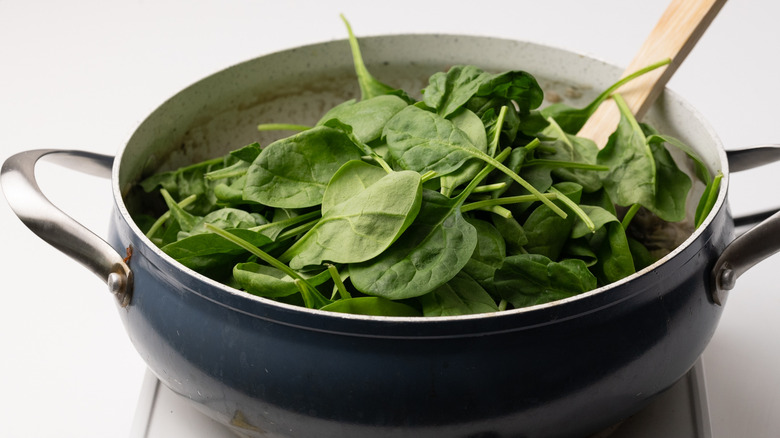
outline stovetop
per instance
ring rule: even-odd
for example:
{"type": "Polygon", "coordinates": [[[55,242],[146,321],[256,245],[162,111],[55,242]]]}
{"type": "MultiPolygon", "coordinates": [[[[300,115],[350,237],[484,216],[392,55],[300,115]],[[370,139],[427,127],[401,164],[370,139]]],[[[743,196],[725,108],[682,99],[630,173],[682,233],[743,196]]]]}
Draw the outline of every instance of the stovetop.
{"type": "MultiPolygon", "coordinates": [[[[658,397],[642,411],[618,424],[587,438],[712,438],[707,401],[703,362],[701,358],[692,369],[677,383],[658,397]]],[[[236,433],[208,417],[193,407],[190,402],[176,394],[160,382],[151,372],[147,370],[140,395],[130,438],[206,437],[213,438],[237,438],[236,433]]]]}

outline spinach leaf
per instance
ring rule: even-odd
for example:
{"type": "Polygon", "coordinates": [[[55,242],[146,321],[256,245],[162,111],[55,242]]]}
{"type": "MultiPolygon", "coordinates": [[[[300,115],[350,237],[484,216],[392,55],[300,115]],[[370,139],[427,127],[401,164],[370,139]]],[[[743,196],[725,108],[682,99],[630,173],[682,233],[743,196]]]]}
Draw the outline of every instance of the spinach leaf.
{"type": "Polygon", "coordinates": [[[423,190],[421,207],[417,218],[401,237],[388,249],[376,257],[362,263],[350,264],[349,269],[353,286],[364,293],[396,300],[423,295],[451,279],[469,261],[477,242],[476,229],[464,219],[458,208],[457,200],[450,199],[435,191],[423,190]]]}
{"type": "MultiPolygon", "coordinates": [[[[479,117],[468,109],[462,108],[452,115],[450,119],[457,128],[464,132],[471,142],[473,146],[483,152],[487,152],[488,144],[485,127],[479,117]]],[[[454,191],[457,187],[470,181],[479,173],[483,166],[482,161],[475,158],[470,158],[461,167],[440,178],[441,192],[446,196],[451,196],[454,191]]]]}
{"type": "Polygon", "coordinates": [[[645,67],[620,79],[597,96],[593,101],[583,108],[573,108],[567,105],[560,103],[555,103],[545,108],[540,111],[544,117],[554,119],[559,126],[566,132],[570,134],[576,134],[584,125],[601,104],[614,93],[623,85],[640,76],[648,72],[669,64],[672,59],[666,59],[645,67]]]}
{"type": "Polygon", "coordinates": [[[371,176],[364,179],[367,169],[361,161],[347,162],[333,177],[323,197],[322,217],[316,225],[298,240],[279,259],[288,262],[294,270],[328,261],[339,263],[357,263],[373,258],[389,247],[413,221],[419,211],[421,202],[421,179],[419,173],[408,171],[393,172],[372,183],[374,172],[370,172],[371,176]],[[353,183],[362,179],[370,185],[353,188],[353,183]],[[346,190],[350,191],[348,198],[337,193],[346,190]]]}
{"type": "Polygon", "coordinates": [[[443,176],[456,170],[469,158],[477,158],[495,167],[509,176],[559,215],[565,217],[566,213],[546,198],[533,186],[502,164],[475,147],[467,136],[450,121],[438,115],[414,106],[408,106],[393,117],[385,127],[384,131],[390,154],[401,167],[422,173],[432,171],[443,176]]]}
{"type": "Polygon", "coordinates": [[[368,99],[382,95],[396,95],[411,103],[412,99],[410,99],[406,93],[401,90],[395,89],[373,77],[366,67],[364,63],[358,42],[348,21],[342,15],[341,17],[347,29],[349,37],[349,43],[352,51],[354,67],[357,75],[359,86],[361,91],[362,99],[368,99]]]}
{"type": "Polygon", "coordinates": [[[419,300],[422,307],[423,315],[431,317],[452,316],[497,312],[498,308],[493,298],[481,286],[478,282],[466,273],[462,271],[446,283],[433,291],[420,297],[419,300]]]}
{"type": "MultiPolygon", "coordinates": [[[[299,293],[299,289],[293,278],[286,273],[278,269],[273,267],[252,262],[240,263],[233,268],[233,275],[239,287],[248,292],[254,295],[271,298],[283,297],[299,293]]],[[[325,271],[310,277],[306,280],[313,286],[318,286],[330,279],[329,273],[325,271]]]]}
{"type": "Polygon", "coordinates": [[[481,285],[485,290],[489,291],[493,290],[493,280],[496,270],[501,267],[506,256],[506,242],[504,238],[497,228],[487,221],[476,219],[469,219],[468,222],[477,230],[477,244],[471,257],[463,268],[461,272],[467,274],[481,285]]]}
{"type": "Polygon", "coordinates": [[[496,273],[494,283],[499,294],[516,308],[525,307],[555,301],[573,296],[596,288],[598,282],[582,260],[574,259],[566,259],[556,263],[543,255],[535,254],[521,254],[512,256],[506,258],[502,267],[496,273]]]}
{"type": "Polygon", "coordinates": [[[304,208],[321,204],[324,191],[333,174],[345,163],[351,160],[359,160],[362,152],[343,131],[323,126],[319,126],[292,136],[278,140],[265,147],[248,170],[246,184],[243,191],[244,199],[273,207],[290,208],[304,208]]]}
{"type": "Polygon", "coordinates": [[[408,317],[421,316],[420,312],[415,308],[403,303],[393,301],[379,297],[352,297],[354,298],[342,299],[334,302],[321,308],[321,310],[344,313],[368,315],[381,316],[395,316],[408,317]]]}
{"type": "MultiPolygon", "coordinates": [[[[246,250],[231,242],[213,233],[203,233],[201,234],[194,234],[177,240],[161,247],[162,251],[189,268],[208,275],[209,271],[214,268],[232,263],[237,255],[245,254],[246,250]]],[[[243,229],[229,229],[230,232],[240,237],[256,246],[261,247],[272,242],[269,238],[261,234],[243,229]]]]}
{"type": "Polygon", "coordinates": [[[336,119],[352,127],[352,131],[360,142],[369,143],[379,138],[385,125],[395,114],[408,105],[406,101],[395,95],[380,95],[360,101],[350,100],[333,107],[321,118],[317,125],[322,125],[332,119],[336,119]]]}
{"type": "Polygon", "coordinates": [[[482,79],[481,83],[476,95],[482,97],[501,97],[515,102],[518,112],[522,114],[539,107],[543,101],[543,91],[533,76],[523,71],[508,71],[502,73],[494,74],[482,79]]]}
{"type": "MultiPolygon", "coordinates": [[[[494,167],[487,165],[480,172],[456,198],[449,198],[431,190],[423,190],[422,204],[417,218],[403,235],[389,248],[378,256],[363,263],[349,265],[352,284],[363,293],[397,300],[420,296],[440,286],[456,275],[470,259],[477,243],[477,233],[475,227],[467,222],[463,216],[460,209],[466,199],[494,167]]],[[[496,157],[498,161],[503,161],[512,150],[507,149],[496,157]]]]}
{"type": "MultiPolygon", "coordinates": [[[[576,215],[572,215],[562,218],[551,210],[545,205],[539,205],[530,215],[523,225],[528,241],[524,248],[529,252],[543,255],[553,260],[557,260],[564,245],[569,237],[572,228],[575,222],[576,215]]],[[[582,191],[582,187],[575,183],[558,183],[558,189],[575,202],[579,202],[582,191]]],[[[567,211],[569,207],[564,205],[561,200],[554,201],[567,211]]]]}
{"type": "Polygon", "coordinates": [[[446,73],[442,72],[434,73],[429,79],[429,84],[423,91],[423,102],[428,106],[436,110],[442,117],[446,117],[458,110],[480,89],[484,79],[490,75],[478,67],[471,65],[457,65],[450,68],[446,73]]]}

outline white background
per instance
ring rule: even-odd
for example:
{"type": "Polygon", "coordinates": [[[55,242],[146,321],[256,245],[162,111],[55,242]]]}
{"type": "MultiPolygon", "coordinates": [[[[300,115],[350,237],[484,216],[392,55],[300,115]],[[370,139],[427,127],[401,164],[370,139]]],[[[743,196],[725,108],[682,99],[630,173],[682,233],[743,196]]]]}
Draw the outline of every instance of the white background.
{"type": "MultiPolygon", "coordinates": [[[[346,37],[338,13],[345,13],[358,36],[394,33],[459,33],[529,40],[581,52],[625,67],[666,6],[666,1],[575,0],[458,2],[452,1],[247,1],[102,0],[58,1],[0,0],[0,161],[20,150],[47,147],[79,149],[114,155],[141,121],[160,103],[190,83],[230,65],[284,48],[346,37]]],[[[103,281],[33,236],[2,201],[0,217],[0,437],[122,437],[128,435],[145,368],[126,336],[103,281]]],[[[730,149],[763,143],[780,142],[778,62],[780,2],[773,0],[730,0],[669,84],[703,113],[730,149]]],[[[717,332],[704,358],[714,436],[774,437],[780,429],[780,317],[780,258],[774,257],[743,275],[733,292],[717,332]]],[[[53,201],[102,236],[107,228],[111,197],[109,182],[44,164],[38,167],[43,189],[53,201]]],[[[731,193],[733,211],[741,214],[780,204],[778,165],[733,178],[731,193]]]]}

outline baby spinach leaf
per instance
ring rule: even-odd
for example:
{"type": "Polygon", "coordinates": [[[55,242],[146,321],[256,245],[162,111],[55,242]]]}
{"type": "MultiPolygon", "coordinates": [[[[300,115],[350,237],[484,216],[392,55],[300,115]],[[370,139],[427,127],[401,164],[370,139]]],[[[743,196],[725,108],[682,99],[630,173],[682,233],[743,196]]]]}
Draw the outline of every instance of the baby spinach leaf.
{"type": "Polygon", "coordinates": [[[477,158],[495,167],[510,177],[560,216],[565,217],[566,213],[546,198],[534,187],[514,172],[493,158],[476,148],[465,133],[456,127],[451,121],[431,112],[412,106],[408,106],[393,117],[385,127],[384,134],[391,155],[402,168],[422,173],[433,171],[440,175],[445,175],[456,170],[469,158],[477,158]]]}
{"type": "Polygon", "coordinates": [[[553,118],[564,131],[570,134],[576,134],[584,125],[600,105],[623,85],[640,76],[646,73],[671,63],[671,59],[666,59],[640,69],[635,72],[620,79],[597,96],[593,101],[583,108],[574,108],[562,103],[555,103],[541,110],[541,114],[547,118],[553,118]]]}
{"type": "MultiPolygon", "coordinates": [[[[239,287],[248,292],[254,295],[271,298],[283,297],[299,293],[299,289],[294,280],[286,273],[273,267],[252,262],[240,263],[233,268],[233,276],[239,287]]],[[[330,279],[330,274],[326,271],[310,277],[306,280],[313,286],[318,286],[330,279]]]]}
{"type": "Polygon", "coordinates": [[[719,171],[710,183],[707,184],[698,204],[695,216],[695,227],[698,228],[704,221],[712,209],[717,199],[718,193],[723,176],[722,172],[719,171]]]}
{"type": "Polygon", "coordinates": [[[656,166],[656,182],[655,195],[650,204],[644,206],[662,219],[669,222],[676,222],[684,220],[686,215],[686,199],[692,185],[690,177],[684,172],[680,170],[663,144],[655,143],[649,143],[656,166]]]}
{"type": "Polygon", "coordinates": [[[522,114],[539,107],[544,100],[543,91],[533,76],[523,71],[509,71],[483,77],[476,96],[485,97],[500,97],[513,101],[516,105],[517,110],[522,114]]]}
{"type": "Polygon", "coordinates": [[[292,269],[299,269],[309,265],[318,265],[325,261],[340,263],[357,263],[373,258],[389,247],[413,221],[420,209],[421,197],[421,179],[419,173],[408,171],[395,172],[385,175],[368,186],[351,189],[349,198],[331,192],[340,191],[362,177],[366,169],[363,163],[346,163],[333,177],[323,197],[322,217],[316,225],[297,241],[280,258],[289,262],[292,269]]]}
{"type": "MultiPolygon", "coordinates": [[[[559,162],[551,167],[551,173],[561,180],[575,182],[581,185],[584,191],[593,192],[601,188],[602,184],[599,172],[595,170],[597,165],[598,148],[592,140],[567,134],[554,120],[550,119],[550,124],[542,131],[542,135],[552,140],[548,145],[552,147],[555,152],[544,154],[541,158],[559,162]],[[582,167],[565,165],[564,162],[585,165],[582,167]]],[[[600,171],[609,170],[605,166],[600,171]]]]}
{"type": "Polygon", "coordinates": [[[623,100],[616,96],[615,102],[621,101],[621,117],[617,129],[610,137],[604,148],[598,153],[597,160],[599,164],[607,166],[611,169],[602,175],[604,186],[611,199],[617,204],[623,206],[629,206],[633,204],[650,205],[655,195],[656,177],[656,165],[652,152],[647,144],[643,131],[628,110],[623,100]]]}
{"type": "Polygon", "coordinates": [[[520,253],[525,251],[523,247],[528,243],[528,238],[521,224],[514,218],[506,218],[499,216],[493,216],[492,221],[497,230],[502,236],[506,245],[506,252],[511,255],[512,254],[520,253]]]}
{"type": "Polygon", "coordinates": [[[493,298],[481,286],[478,282],[462,270],[448,282],[429,293],[418,298],[422,307],[423,315],[431,317],[452,316],[497,312],[498,308],[493,298]]]}
{"type": "MultiPolygon", "coordinates": [[[[182,264],[205,275],[209,275],[213,269],[223,266],[233,264],[236,256],[246,253],[245,249],[213,233],[203,233],[201,234],[194,234],[177,240],[161,247],[161,250],[182,264]]],[[[272,241],[267,237],[255,232],[242,229],[230,229],[230,232],[237,235],[256,246],[264,246],[272,241]]]]}
{"type": "Polygon", "coordinates": [[[379,297],[355,297],[336,301],[321,308],[321,310],[344,313],[368,315],[381,316],[393,316],[408,317],[421,316],[420,312],[415,308],[403,303],[393,301],[379,297]]]}
{"type": "MultiPolygon", "coordinates": [[[[483,152],[487,151],[488,144],[485,127],[479,117],[470,110],[464,108],[457,111],[450,119],[457,128],[464,132],[471,142],[472,145],[483,152]]],[[[464,163],[461,167],[450,173],[441,177],[440,181],[442,193],[446,196],[451,196],[455,189],[459,186],[467,183],[473,179],[483,167],[483,162],[475,158],[471,158],[464,163]]]]}
{"type": "Polygon", "coordinates": [[[430,190],[424,190],[420,212],[411,226],[392,246],[378,256],[363,263],[349,265],[351,282],[357,289],[364,293],[396,300],[423,295],[451,279],[470,259],[477,242],[476,229],[464,219],[457,207],[457,201],[430,190]]]}
{"type": "Polygon", "coordinates": [[[341,17],[348,31],[349,41],[352,53],[354,66],[358,80],[359,86],[361,91],[362,99],[369,99],[377,96],[390,94],[398,96],[411,103],[411,100],[404,91],[392,88],[373,77],[366,67],[364,63],[359,44],[352,30],[351,26],[343,15],[341,17]]]}
{"type": "Polygon", "coordinates": [[[465,273],[478,282],[484,289],[489,291],[493,289],[492,283],[494,277],[495,271],[501,267],[506,256],[506,243],[501,233],[489,222],[483,220],[473,219],[467,220],[477,230],[477,244],[471,257],[463,268],[461,272],[465,273]]]}
{"type": "Polygon", "coordinates": [[[442,117],[446,117],[453,113],[463,106],[470,98],[476,94],[482,84],[484,78],[491,76],[478,67],[471,65],[457,65],[452,67],[446,72],[434,73],[429,79],[429,84],[423,91],[423,102],[428,106],[436,110],[442,117]]]}
{"type": "MultiPolygon", "coordinates": [[[[563,219],[544,205],[539,205],[530,215],[523,225],[528,241],[525,248],[528,252],[543,255],[553,260],[557,260],[574,224],[576,216],[572,214],[563,219]]],[[[582,189],[577,183],[558,183],[558,189],[575,202],[579,202],[582,189]]],[[[563,208],[568,209],[561,201],[554,201],[563,208]]]]}
{"type": "Polygon", "coordinates": [[[323,126],[319,126],[272,143],[266,147],[252,164],[247,173],[247,179],[243,194],[245,199],[273,207],[290,208],[302,208],[320,205],[326,187],[334,173],[345,163],[351,160],[359,160],[362,152],[343,131],[323,126]]]}
{"type": "Polygon", "coordinates": [[[231,151],[230,155],[239,159],[245,162],[252,163],[262,151],[261,144],[254,142],[236,150],[231,151]]]}
{"type": "Polygon", "coordinates": [[[395,114],[408,105],[406,101],[395,95],[380,95],[372,98],[359,101],[349,100],[332,108],[321,118],[317,125],[322,125],[329,120],[336,119],[352,127],[352,132],[362,143],[369,143],[379,138],[385,125],[395,114]]]}
{"type": "Polygon", "coordinates": [[[542,255],[536,254],[521,254],[512,256],[506,258],[502,267],[496,273],[494,283],[499,294],[516,308],[525,307],[554,301],[570,297],[596,288],[598,282],[582,260],[574,259],[566,259],[557,263],[542,255]]]}

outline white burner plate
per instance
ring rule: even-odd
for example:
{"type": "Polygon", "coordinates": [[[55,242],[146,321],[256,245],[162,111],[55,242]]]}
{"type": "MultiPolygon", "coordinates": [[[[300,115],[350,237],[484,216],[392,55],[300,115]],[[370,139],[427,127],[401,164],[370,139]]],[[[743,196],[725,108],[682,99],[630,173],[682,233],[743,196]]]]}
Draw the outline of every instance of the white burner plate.
{"type": "MultiPolygon", "coordinates": [[[[708,412],[703,365],[700,359],[692,370],[681,380],[655,400],[645,409],[617,426],[596,435],[591,438],[712,438],[708,412]]],[[[163,385],[159,381],[151,372],[147,370],[140,395],[130,438],[206,437],[211,438],[236,438],[235,434],[226,427],[207,417],[196,409],[188,402],[163,385]]]]}

